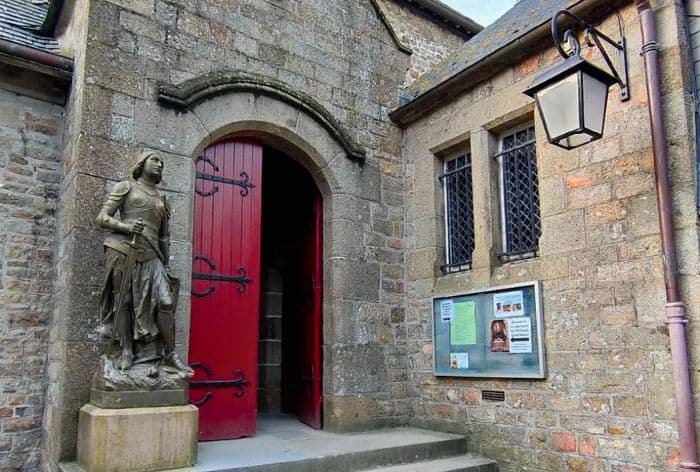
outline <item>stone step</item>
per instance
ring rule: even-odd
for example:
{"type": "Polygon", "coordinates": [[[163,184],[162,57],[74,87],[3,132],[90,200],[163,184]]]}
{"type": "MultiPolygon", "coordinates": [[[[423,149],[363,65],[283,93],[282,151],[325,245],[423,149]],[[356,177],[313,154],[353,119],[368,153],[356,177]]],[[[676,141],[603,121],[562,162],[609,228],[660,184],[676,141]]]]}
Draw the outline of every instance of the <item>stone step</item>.
{"type": "Polygon", "coordinates": [[[496,461],[472,454],[464,454],[445,458],[383,467],[368,469],[358,472],[498,472],[496,461]]]}
{"type": "MultiPolygon", "coordinates": [[[[404,427],[376,430],[368,432],[343,434],[311,429],[295,418],[284,415],[271,415],[258,417],[256,437],[231,440],[199,443],[197,463],[192,467],[167,472],[351,472],[364,471],[411,472],[496,472],[495,464],[491,461],[466,453],[466,440],[463,436],[420,429],[404,427]]],[[[76,463],[62,463],[61,472],[84,472],[76,463]]]]}
{"type": "Polygon", "coordinates": [[[310,430],[304,435],[285,438],[270,438],[262,444],[256,438],[214,443],[200,443],[198,464],[193,468],[197,472],[350,472],[412,462],[444,458],[465,454],[467,442],[463,436],[429,431],[412,428],[395,428],[364,433],[338,434],[310,430]]]}

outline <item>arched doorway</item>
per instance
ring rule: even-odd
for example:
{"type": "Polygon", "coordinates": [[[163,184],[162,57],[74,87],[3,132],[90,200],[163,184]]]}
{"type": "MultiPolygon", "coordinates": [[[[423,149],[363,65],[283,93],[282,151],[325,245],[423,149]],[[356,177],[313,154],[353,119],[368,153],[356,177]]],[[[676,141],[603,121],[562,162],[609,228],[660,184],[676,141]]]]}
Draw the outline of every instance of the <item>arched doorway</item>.
{"type": "Polygon", "coordinates": [[[322,217],[321,196],[308,172],[284,153],[264,144],[261,140],[237,137],[224,139],[206,148],[196,160],[196,182],[194,199],[192,297],[189,359],[196,372],[190,387],[190,400],[200,407],[200,440],[216,440],[255,435],[256,412],[290,412],[312,427],[321,428],[321,266],[322,217]]]}

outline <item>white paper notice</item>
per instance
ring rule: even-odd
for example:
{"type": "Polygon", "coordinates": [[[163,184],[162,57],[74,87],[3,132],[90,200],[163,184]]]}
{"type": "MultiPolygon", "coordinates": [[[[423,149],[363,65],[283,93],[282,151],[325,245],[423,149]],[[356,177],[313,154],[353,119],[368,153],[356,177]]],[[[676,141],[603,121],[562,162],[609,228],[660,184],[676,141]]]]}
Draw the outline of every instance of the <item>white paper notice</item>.
{"type": "Polygon", "coordinates": [[[531,320],[527,316],[522,318],[517,318],[509,319],[508,322],[510,341],[510,353],[532,353],[532,343],[531,320]]]}
{"type": "Polygon", "coordinates": [[[522,291],[511,291],[513,292],[496,293],[493,297],[493,302],[494,316],[498,318],[509,317],[523,316],[524,312],[523,293],[522,291]]]}
{"type": "Polygon", "coordinates": [[[455,369],[469,369],[469,364],[468,353],[450,353],[450,368],[455,369]]]}
{"type": "Polygon", "coordinates": [[[440,307],[440,314],[442,322],[451,322],[453,318],[454,314],[454,304],[452,300],[442,300],[440,307]]]}

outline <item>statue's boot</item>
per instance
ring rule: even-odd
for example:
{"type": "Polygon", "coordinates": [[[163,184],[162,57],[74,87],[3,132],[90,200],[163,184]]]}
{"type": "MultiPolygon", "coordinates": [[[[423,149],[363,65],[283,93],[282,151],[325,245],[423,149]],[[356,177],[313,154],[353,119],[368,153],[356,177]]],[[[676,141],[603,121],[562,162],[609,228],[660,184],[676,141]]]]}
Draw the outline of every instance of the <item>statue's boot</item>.
{"type": "Polygon", "coordinates": [[[122,372],[131,369],[134,357],[133,352],[132,334],[128,310],[124,309],[117,318],[116,322],[113,326],[113,332],[116,331],[121,347],[121,351],[116,360],[116,365],[122,372]]]}
{"type": "Polygon", "coordinates": [[[189,378],[194,375],[194,370],[181,360],[175,349],[175,329],[174,314],[172,309],[159,309],[158,314],[158,324],[164,347],[164,363],[181,371],[189,378]]]}
{"type": "Polygon", "coordinates": [[[133,361],[133,354],[125,349],[118,358],[117,361],[117,366],[122,372],[130,369],[132,365],[133,361]]]}

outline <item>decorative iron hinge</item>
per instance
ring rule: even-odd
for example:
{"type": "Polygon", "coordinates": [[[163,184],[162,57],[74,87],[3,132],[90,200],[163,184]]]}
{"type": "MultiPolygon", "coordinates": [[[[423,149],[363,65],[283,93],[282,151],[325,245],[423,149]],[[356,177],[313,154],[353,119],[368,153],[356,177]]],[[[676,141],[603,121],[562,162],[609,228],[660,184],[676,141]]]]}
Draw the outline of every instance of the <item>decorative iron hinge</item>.
{"type": "MultiPolygon", "coordinates": [[[[192,279],[213,281],[234,282],[240,285],[236,289],[238,293],[244,293],[246,289],[246,284],[247,284],[253,281],[246,277],[246,270],[242,267],[238,267],[238,276],[214,273],[208,273],[192,272],[192,279]]],[[[206,293],[207,295],[211,293],[216,289],[213,285],[207,288],[206,293]]]]}
{"type": "MultiPolygon", "coordinates": [[[[192,279],[215,281],[234,282],[240,285],[236,289],[238,293],[244,293],[246,289],[246,284],[247,284],[253,281],[246,277],[246,270],[242,267],[238,267],[238,276],[224,274],[195,272],[192,273],[192,279]]],[[[210,258],[204,255],[195,255],[193,258],[193,264],[198,260],[205,262],[211,270],[216,270],[216,266],[210,258]]],[[[211,285],[201,293],[193,289],[191,292],[195,297],[205,297],[214,292],[215,290],[215,285],[211,285]]]]}
{"type": "MultiPolygon", "coordinates": [[[[243,387],[250,384],[249,380],[245,379],[242,369],[235,369],[234,372],[239,378],[224,380],[189,380],[190,387],[233,387],[236,389],[233,394],[233,396],[239,398],[243,396],[244,392],[243,387]]],[[[214,393],[208,390],[201,399],[189,402],[195,405],[200,406],[206,403],[209,399],[213,397],[214,393]]],[[[202,369],[210,378],[212,375],[211,369],[204,364],[199,362],[195,362],[189,365],[194,369],[202,369]]]]}
{"type": "MultiPolygon", "coordinates": [[[[196,178],[224,184],[233,185],[241,187],[240,196],[247,196],[249,192],[249,189],[256,186],[250,182],[248,174],[244,171],[240,171],[241,180],[232,179],[225,177],[209,174],[198,171],[196,173],[196,178]]],[[[195,192],[199,195],[204,197],[213,195],[220,190],[215,184],[212,189],[207,191],[202,190],[195,185],[195,192]]],[[[219,172],[219,168],[214,161],[205,156],[199,156],[195,161],[195,163],[202,161],[208,164],[213,168],[215,172],[219,172]]]]}

